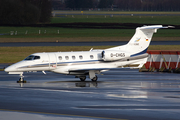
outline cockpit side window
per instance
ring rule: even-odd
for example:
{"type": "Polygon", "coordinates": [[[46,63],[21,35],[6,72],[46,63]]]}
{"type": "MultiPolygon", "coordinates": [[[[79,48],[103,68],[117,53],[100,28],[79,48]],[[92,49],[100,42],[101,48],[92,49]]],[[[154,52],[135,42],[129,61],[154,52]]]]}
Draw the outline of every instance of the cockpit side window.
{"type": "Polygon", "coordinates": [[[35,55],[31,55],[26,58],[23,60],[33,60],[34,56],[35,55]]]}
{"type": "Polygon", "coordinates": [[[31,55],[26,58],[23,60],[35,60],[40,59],[40,56],[37,56],[31,55]]]}
{"type": "Polygon", "coordinates": [[[40,59],[40,56],[34,56],[34,60],[40,59]]]}

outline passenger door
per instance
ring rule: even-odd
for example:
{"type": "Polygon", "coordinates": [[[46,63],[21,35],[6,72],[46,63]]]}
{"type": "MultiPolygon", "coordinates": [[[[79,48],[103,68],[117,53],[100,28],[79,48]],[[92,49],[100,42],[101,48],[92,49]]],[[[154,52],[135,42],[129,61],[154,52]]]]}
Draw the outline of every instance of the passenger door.
{"type": "Polygon", "coordinates": [[[48,53],[49,61],[49,68],[50,70],[55,69],[56,69],[57,65],[57,58],[55,53],[48,53]]]}

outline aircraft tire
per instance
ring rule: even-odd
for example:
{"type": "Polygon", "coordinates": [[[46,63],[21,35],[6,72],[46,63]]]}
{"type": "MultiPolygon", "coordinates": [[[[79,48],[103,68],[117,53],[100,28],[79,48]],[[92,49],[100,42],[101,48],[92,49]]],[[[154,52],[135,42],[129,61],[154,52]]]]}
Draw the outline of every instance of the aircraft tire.
{"type": "Polygon", "coordinates": [[[21,81],[20,79],[19,81],[16,82],[19,83],[27,83],[27,81],[25,80],[21,81]]]}
{"type": "Polygon", "coordinates": [[[17,83],[27,83],[27,81],[22,78],[20,78],[18,82],[17,80],[17,83]]]}
{"type": "Polygon", "coordinates": [[[94,82],[96,82],[98,78],[96,75],[93,79],[90,79],[94,82]]]}
{"type": "Polygon", "coordinates": [[[86,80],[86,76],[82,77],[80,77],[81,82],[82,81],[85,81],[86,80]]]}

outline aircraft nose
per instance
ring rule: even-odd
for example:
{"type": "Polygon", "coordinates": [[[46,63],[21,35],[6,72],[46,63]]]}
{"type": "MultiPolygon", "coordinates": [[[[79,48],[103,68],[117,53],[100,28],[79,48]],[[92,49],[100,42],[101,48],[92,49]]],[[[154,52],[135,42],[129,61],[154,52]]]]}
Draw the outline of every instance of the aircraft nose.
{"type": "Polygon", "coordinates": [[[4,69],[6,70],[3,71],[7,72],[11,72],[16,71],[16,70],[15,66],[10,66],[4,69]]]}

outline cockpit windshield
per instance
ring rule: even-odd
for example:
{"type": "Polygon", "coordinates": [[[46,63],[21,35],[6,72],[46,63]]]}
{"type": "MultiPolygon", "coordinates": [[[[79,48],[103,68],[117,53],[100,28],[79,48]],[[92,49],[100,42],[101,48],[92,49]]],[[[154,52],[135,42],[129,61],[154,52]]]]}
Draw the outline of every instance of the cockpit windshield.
{"type": "Polygon", "coordinates": [[[31,55],[26,58],[23,60],[35,60],[40,59],[40,56],[37,56],[31,55]]]}

